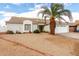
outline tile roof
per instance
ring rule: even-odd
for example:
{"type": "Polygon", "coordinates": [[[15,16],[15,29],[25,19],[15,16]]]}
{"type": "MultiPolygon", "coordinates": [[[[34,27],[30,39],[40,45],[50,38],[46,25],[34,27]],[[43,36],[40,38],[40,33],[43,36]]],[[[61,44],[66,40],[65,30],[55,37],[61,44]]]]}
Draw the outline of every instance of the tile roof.
{"type": "Polygon", "coordinates": [[[79,20],[77,20],[73,23],[68,24],[71,26],[75,26],[79,25],[79,20]]]}
{"type": "Polygon", "coordinates": [[[31,20],[33,23],[34,24],[44,24],[46,22],[44,20],[35,18],[30,18],[18,17],[13,17],[8,21],[6,21],[6,24],[23,24],[23,21],[27,20],[31,20]]]}
{"type": "MultiPolygon", "coordinates": [[[[31,20],[33,23],[34,24],[45,24],[45,20],[40,19],[36,18],[31,18],[19,17],[13,17],[8,21],[6,21],[6,24],[23,24],[23,21],[27,20],[31,20]]],[[[59,21],[56,21],[56,25],[58,26],[62,25],[60,26],[64,26],[69,25],[64,22],[61,22],[61,24],[59,24],[59,21]]],[[[46,20],[46,24],[49,24],[51,22],[48,20],[46,20]]]]}

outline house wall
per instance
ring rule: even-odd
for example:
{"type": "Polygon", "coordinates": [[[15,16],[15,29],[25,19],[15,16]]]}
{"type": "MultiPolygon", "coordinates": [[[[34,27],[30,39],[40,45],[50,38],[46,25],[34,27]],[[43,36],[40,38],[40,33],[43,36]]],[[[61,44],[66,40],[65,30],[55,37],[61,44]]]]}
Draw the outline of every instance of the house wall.
{"type": "MultiPolygon", "coordinates": [[[[23,24],[7,24],[7,30],[10,30],[14,32],[15,33],[17,31],[19,31],[23,33],[24,32],[23,28],[23,24]]],[[[69,26],[65,26],[61,27],[58,26],[57,28],[56,26],[55,33],[64,33],[69,32],[69,26]]],[[[44,31],[49,32],[50,32],[50,26],[48,25],[44,27],[44,31]]],[[[33,24],[32,27],[32,32],[38,28],[36,24],[33,24]]]]}
{"type": "Polygon", "coordinates": [[[14,32],[15,34],[16,32],[17,31],[23,32],[23,24],[7,24],[7,30],[10,30],[14,32]]]}
{"type": "Polygon", "coordinates": [[[78,24],[77,29],[79,32],[79,26],[78,24]]]}
{"type": "Polygon", "coordinates": [[[69,32],[69,26],[64,26],[66,27],[56,27],[55,32],[58,33],[64,33],[69,32]]]}
{"type": "Polygon", "coordinates": [[[35,24],[33,24],[32,27],[32,32],[37,29],[38,29],[38,26],[35,24]]]}
{"type": "Polygon", "coordinates": [[[48,25],[44,27],[44,31],[49,32],[50,32],[50,26],[48,25]]]}
{"type": "MultiPolygon", "coordinates": [[[[19,31],[23,33],[24,32],[26,32],[22,29],[24,28],[23,25],[24,24],[7,24],[7,30],[10,30],[14,32],[15,34],[17,30],[18,31],[19,31]]],[[[37,25],[35,24],[33,24],[32,27],[32,32],[37,29],[37,25]]]]}
{"type": "MultiPolygon", "coordinates": [[[[62,26],[64,27],[57,26],[55,30],[55,33],[64,33],[69,32],[69,26],[62,26]]],[[[50,26],[48,25],[44,27],[44,31],[50,32],[50,26]]]]}

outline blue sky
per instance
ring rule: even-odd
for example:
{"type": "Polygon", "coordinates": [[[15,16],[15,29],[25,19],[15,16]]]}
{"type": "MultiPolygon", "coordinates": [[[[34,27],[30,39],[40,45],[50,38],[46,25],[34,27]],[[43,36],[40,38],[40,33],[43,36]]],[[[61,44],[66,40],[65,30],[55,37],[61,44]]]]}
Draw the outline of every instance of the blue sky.
{"type": "MultiPolygon", "coordinates": [[[[15,12],[18,13],[26,12],[34,10],[35,6],[35,5],[39,5],[42,4],[48,6],[51,4],[49,3],[50,4],[46,3],[0,3],[0,11],[15,12]]],[[[73,12],[79,12],[79,3],[74,3],[66,4],[65,2],[65,8],[71,10],[73,12]]]]}
{"type": "Polygon", "coordinates": [[[70,10],[72,12],[79,12],[79,3],[72,3],[68,5],[67,3],[65,6],[65,8],[70,10]]]}
{"type": "MultiPolygon", "coordinates": [[[[11,4],[11,3],[0,3],[0,11],[9,11],[9,12],[16,12],[16,13],[21,13],[21,12],[28,12],[28,11],[32,11],[32,10],[29,10],[35,7],[35,5],[41,4],[41,3],[15,3],[15,4],[11,4]]],[[[79,7],[79,4],[78,3],[72,3],[72,4],[65,4],[65,8],[66,8],[74,12],[79,12],[79,8],[78,8],[79,7]]],[[[46,4],[44,3],[45,5],[47,5],[47,6],[50,5],[50,3],[49,4],[46,3],[46,4]]],[[[42,4],[43,4],[43,3],[42,4]]]]}
{"type": "MultiPolygon", "coordinates": [[[[5,18],[8,19],[5,17],[12,16],[13,16],[17,14],[20,15],[18,14],[26,13],[31,12],[35,10],[40,8],[42,6],[46,6],[50,7],[50,3],[0,3],[0,20],[4,20],[5,18]]],[[[79,13],[79,3],[65,3],[64,5],[65,9],[69,9],[71,12],[75,12],[79,13]]],[[[30,13],[30,14],[31,14],[32,13],[30,13]]]]}

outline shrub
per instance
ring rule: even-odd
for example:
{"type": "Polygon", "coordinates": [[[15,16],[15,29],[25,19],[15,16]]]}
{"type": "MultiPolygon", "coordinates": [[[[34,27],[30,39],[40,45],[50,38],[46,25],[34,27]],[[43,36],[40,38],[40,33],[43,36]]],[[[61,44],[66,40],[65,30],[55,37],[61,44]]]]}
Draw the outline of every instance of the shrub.
{"type": "Polygon", "coordinates": [[[21,34],[21,32],[17,31],[16,30],[16,34],[21,34]]]}
{"type": "Polygon", "coordinates": [[[45,33],[50,33],[47,31],[42,31],[45,33]]]}
{"type": "Polygon", "coordinates": [[[5,33],[10,34],[14,34],[14,32],[10,30],[9,30],[5,33]]]}
{"type": "Polygon", "coordinates": [[[37,28],[36,31],[35,29],[33,33],[40,33],[40,32],[37,28]]]}

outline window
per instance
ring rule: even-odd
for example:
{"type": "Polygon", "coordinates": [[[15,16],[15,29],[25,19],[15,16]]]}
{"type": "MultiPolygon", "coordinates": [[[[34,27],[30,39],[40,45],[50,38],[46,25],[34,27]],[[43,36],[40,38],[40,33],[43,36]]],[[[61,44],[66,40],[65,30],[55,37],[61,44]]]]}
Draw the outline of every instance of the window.
{"type": "Polygon", "coordinates": [[[24,26],[24,30],[28,30],[31,31],[31,24],[25,24],[24,26]]]}

